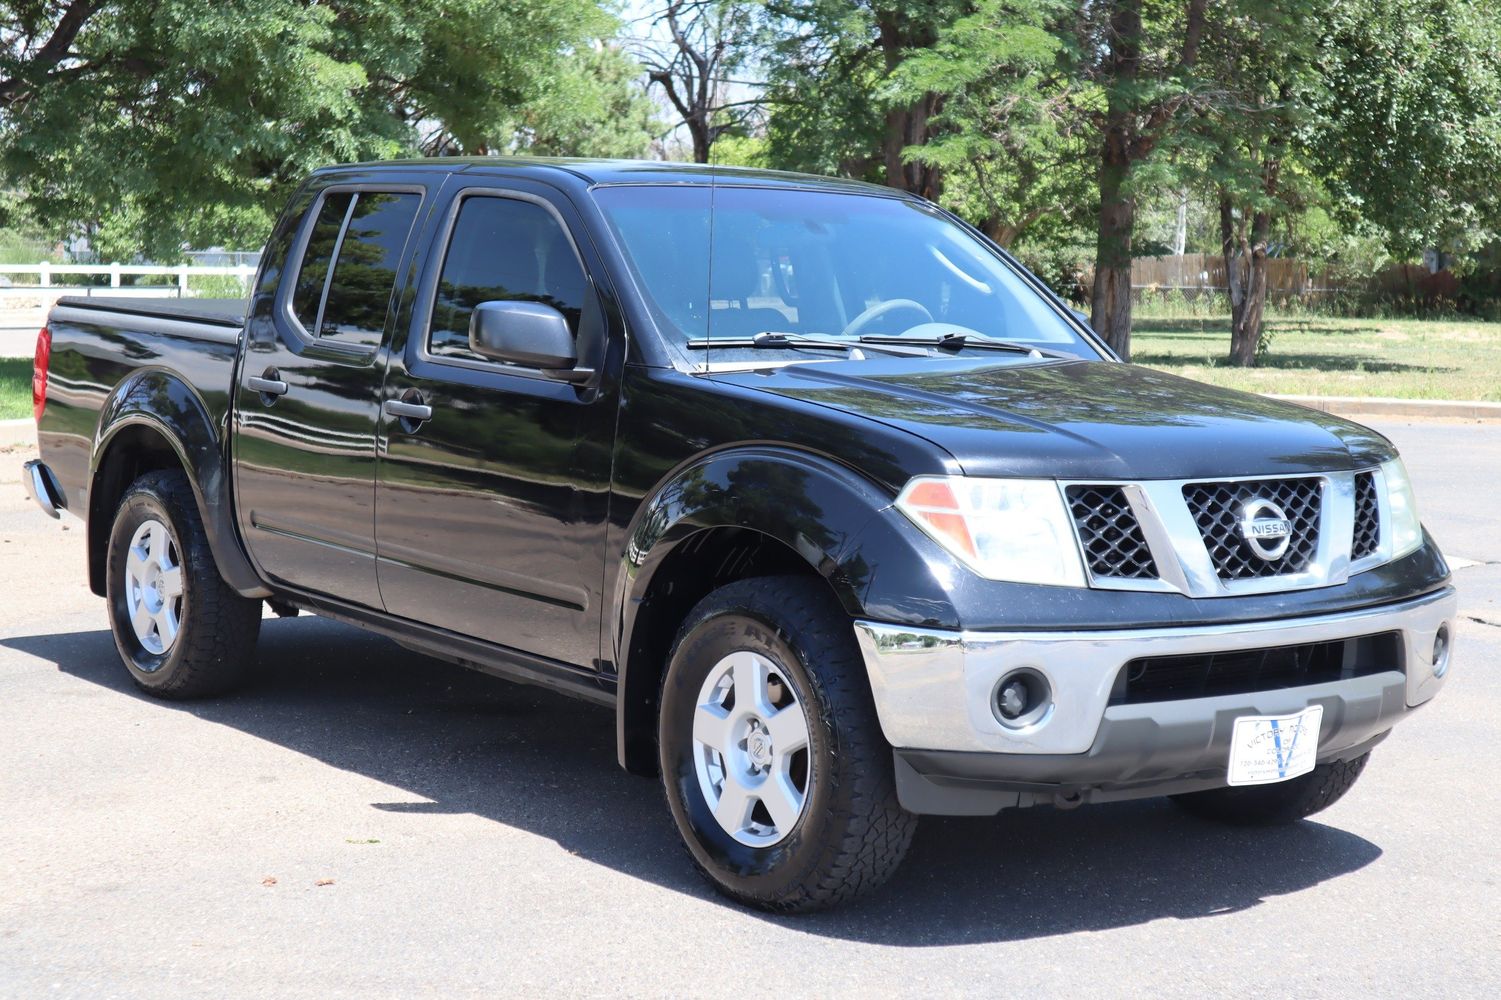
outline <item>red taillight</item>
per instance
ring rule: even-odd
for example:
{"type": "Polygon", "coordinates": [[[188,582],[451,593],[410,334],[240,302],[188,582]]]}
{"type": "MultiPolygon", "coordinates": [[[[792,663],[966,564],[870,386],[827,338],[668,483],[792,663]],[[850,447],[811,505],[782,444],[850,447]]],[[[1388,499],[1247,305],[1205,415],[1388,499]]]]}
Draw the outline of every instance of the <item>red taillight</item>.
{"type": "Polygon", "coordinates": [[[51,337],[49,329],[44,326],[39,332],[36,344],[32,385],[34,415],[38,424],[42,418],[46,403],[47,383],[51,349],[51,337]]]}

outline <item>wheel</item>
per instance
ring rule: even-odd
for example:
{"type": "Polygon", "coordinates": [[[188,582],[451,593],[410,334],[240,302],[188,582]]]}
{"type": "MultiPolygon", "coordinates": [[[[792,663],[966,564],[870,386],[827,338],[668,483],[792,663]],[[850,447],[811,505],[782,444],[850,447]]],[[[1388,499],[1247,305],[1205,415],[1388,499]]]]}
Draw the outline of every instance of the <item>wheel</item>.
{"type": "Polygon", "coordinates": [[[249,671],[260,624],[261,601],[242,597],[221,580],[188,480],[180,471],[157,471],[140,477],[128,488],[117,509],[108,544],[106,589],[113,636],[118,650],[136,685],[158,697],[184,699],[220,694],[237,685],[249,671]]]}
{"type": "Polygon", "coordinates": [[[1364,769],[1369,757],[1368,752],[1356,758],[1319,765],[1305,775],[1286,781],[1263,785],[1218,788],[1173,796],[1172,800],[1189,813],[1200,817],[1238,825],[1265,826],[1288,824],[1311,816],[1338,801],[1353,785],[1364,769]]]}
{"type": "Polygon", "coordinates": [[[884,884],[907,853],[917,818],[901,808],[896,797],[890,748],[881,734],[862,661],[847,617],[821,581],[798,577],[767,577],[740,581],[715,590],[692,610],[676,637],[663,683],[659,720],[660,763],[668,805],[694,864],[718,890],[743,903],[776,912],[811,911],[853,898],[884,884]]]}

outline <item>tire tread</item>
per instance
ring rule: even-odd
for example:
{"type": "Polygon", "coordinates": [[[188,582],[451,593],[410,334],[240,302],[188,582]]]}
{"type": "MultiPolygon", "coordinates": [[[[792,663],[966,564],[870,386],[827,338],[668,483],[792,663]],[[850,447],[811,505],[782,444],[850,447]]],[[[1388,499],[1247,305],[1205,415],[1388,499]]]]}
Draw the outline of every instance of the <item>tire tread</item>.
{"type": "Polygon", "coordinates": [[[147,496],[164,508],[177,535],[179,554],[191,591],[189,610],[191,621],[186,621],[177,641],[186,645],[173,647],[174,662],[159,683],[148,683],[133,669],[130,674],[139,688],[154,696],[178,701],[222,695],[243,683],[252,666],[261,617],[261,601],[241,596],[224,582],[215,563],[193,491],[185,474],[176,470],[162,470],[144,474],[127,489],[116,512],[117,523],[137,497],[147,496]]]}
{"type": "Polygon", "coordinates": [[[728,612],[749,614],[765,620],[767,608],[774,608],[780,631],[790,644],[795,635],[805,657],[816,662],[803,664],[816,689],[817,700],[825,716],[820,721],[838,739],[834,748],[851,766],[842,769],[853,778],[844,787],[834,786],[830,799],[835,815],[831,827],[841,834],[830,839],[807,868],[809,875],[776,897],[747,896],[723,885],[684,843],[684,849],[702,874],[734,899],[769,911],[787,913],[824,909],[869,893],[887,882],[908,852],[918,820],[898,804],[890,749],[881,732],[864,667],[847,618],[822,581],[802,576],[772,576],[738,580],[711,593],[687,615],[673,643],[673,655],[684,639],[708,618],[728,612]]]}
{"type": "Polygon", "coordinates": [[[1348,760],[1338,760],[1319,765],[1306,775],[1278,784],[1221,788],[1173,796],[1173,800],[1186,811],[1202,818],[1246,826],[1267,826],[1293,823],[1322,811],[1341,799],[1356,782],[1369,760],[1368,752],[1348,760]]]}

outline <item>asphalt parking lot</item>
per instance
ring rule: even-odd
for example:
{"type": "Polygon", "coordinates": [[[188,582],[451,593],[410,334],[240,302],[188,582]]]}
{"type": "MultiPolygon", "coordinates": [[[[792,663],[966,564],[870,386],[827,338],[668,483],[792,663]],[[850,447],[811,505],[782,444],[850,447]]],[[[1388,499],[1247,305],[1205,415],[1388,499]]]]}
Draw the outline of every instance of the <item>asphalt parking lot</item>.
{"type": "Polygon", "coordinates": [[[136,694],[114,652],[101,602],[86,591],[80,522],[48,520],[22,497],[17,449],[0,459],[0,997],[368,997],[536,995],[728,996],[1020,994],[1030,996],[1496,996],[1501,990],[1501,474],[1501,424],[1377,423],[1407,455],[1427,524],[1457,566],[1463,619],[1448,687],[1379,748],[1356,790],[1316,820],[1273,831],[1234,831],[1187,818],[1162,800],[924,822],[904,868],[884,893],[857,906],[803,918],[769,918],[720,900],[689,869],[655,784],[617,771],[609,713],[425,659],[378,638],[309,617],[265,622],[255,683],[236,698],[178,706],[136,694]]]}

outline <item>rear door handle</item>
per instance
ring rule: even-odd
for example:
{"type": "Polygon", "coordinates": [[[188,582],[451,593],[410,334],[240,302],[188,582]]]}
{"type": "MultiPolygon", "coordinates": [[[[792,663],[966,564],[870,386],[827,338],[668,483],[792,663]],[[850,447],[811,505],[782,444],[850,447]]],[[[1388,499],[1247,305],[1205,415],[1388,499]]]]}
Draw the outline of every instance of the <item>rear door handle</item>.
{"type": "Polygon", "coordinates": [[[431,420],[433,413],[432,407],[424,404],[402,400],[387,400],[383,405],[384,411],[389,415],[414,423],[419,423],[431,420]]]}
{"type": "Polygon", "coordinates": [[[288,392],[288,386],[286,382],[277,379],[252,376],[247,379],[247,385],[250,390],[266,396],[282,396],[288,392]]]}

